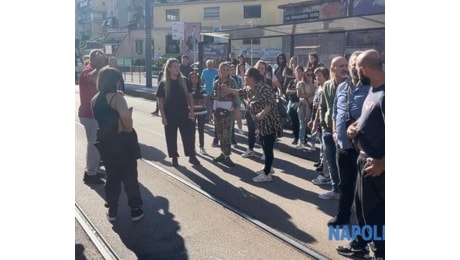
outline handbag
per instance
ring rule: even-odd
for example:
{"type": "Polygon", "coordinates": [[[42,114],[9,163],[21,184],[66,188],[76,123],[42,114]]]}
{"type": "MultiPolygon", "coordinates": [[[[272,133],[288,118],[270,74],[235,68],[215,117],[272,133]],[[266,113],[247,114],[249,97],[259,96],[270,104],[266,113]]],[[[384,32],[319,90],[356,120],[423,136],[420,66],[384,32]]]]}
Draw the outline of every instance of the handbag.
{"type": "Polygon", "coordinates": [[[229,116],[230,112],[229,110],[222,108],[216,108],[214,112],[214,114],[216,117],[217,118],[224,119],[222,118],[227,118],[229,116]]]}
{"type": "Polygon", "coordinates": [[[278,112],[281,117],[284,118],[288,116],[287,110],[286,109],[282,101],[280,100],[278,100],[276,105],[277,105],[278,112]]]}

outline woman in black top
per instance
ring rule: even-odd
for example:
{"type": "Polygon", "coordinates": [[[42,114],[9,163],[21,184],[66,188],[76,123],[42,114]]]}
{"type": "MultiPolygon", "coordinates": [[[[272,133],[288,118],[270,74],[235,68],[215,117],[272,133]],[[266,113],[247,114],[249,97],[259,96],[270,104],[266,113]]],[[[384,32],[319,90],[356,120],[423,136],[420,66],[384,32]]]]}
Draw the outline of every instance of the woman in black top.
{"type": "Polygon", "coordinates": [[[125,191],[131,211],[132,221],[139,221],[144,215],[142,207],[143,202],[140,195],[139,186],[137,178],[138,174],[137,169],[137,159],[141,158],[140,149],[138,143],[137,135],[133,128],[132,114],[132,108],[128,109],[127,103],[122,94],[118,92],[121,81],[121,74],[114,68],[106,66],[100,70],[97,81],[97,85],[99,93],[94,96],[92,100],[92,109],[94,117],[97,121],[99,126],[95,145],[98,149],[105,166],[107,178],[105,186],[106,205],[109,209],[107,215],[109,221],[116,221],[118,202],[121,190],[121,183],[123,182],[125,191]]]}
{"type": "Polygon", "coordinates": [[[168,156],[172,158],[172,166],[178,167],[178,159],[179,155],[177,151],[177,131],[179,128],[183,144],[185,156],[189,156],[189,163],[196,165],[200,164],[195,154],[194,143],[194,137],[195,133],[194,126],[194,119],[193,100],[190,89],[188,89],[185,78],[182,77],[179,67],[179,63],[177,59],[172,58],[167,60],[164,71],[163,78],[159,84],[157,92],[157,96],[159,103],[159,107],[162,118],[162,122],[164,126],[168,152],[168,156]]]}

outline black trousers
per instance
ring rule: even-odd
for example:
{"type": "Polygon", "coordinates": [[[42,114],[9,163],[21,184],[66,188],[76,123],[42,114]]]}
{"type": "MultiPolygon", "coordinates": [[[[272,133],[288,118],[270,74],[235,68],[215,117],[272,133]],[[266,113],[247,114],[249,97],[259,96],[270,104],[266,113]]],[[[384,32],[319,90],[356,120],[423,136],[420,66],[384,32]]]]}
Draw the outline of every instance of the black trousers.
{"type": "MultiPolygon", "coordinates": [[[[296,110],[297,109],[290,109],[289,111],[289,115],[291,119],[293,132],[294,138],[295,140],[299,140],[299,138],[300,122],[299,119],[298,114],[296,110]]],[[[299,141],[303,142],[303,140],[301,140],[299,141]]]]}
{"type": "Polygon", "coordinates": [[[195,151],[194,147],[195,141],[195,128],[194,121],[187,118],[180,118],[182,119],[169,120],[167,125],[165,127],[165,133],[167,145],[168,153],[168,157],[179,157],[177,150],[177,130],[179,129],[181,135],[185,156],[195,156],[195,151]]]}
{"type": "MultiPolygon", "coordinates": [[[[351,213],[351,209],[354,199],[355,195],[356,181],[356,177],[358,173],[357,160],[358,156],[358,152],[354,148],[348,149],[344,149],[336,148],[336,159],[338,167],[338,171],[340,179],[340,196],[337,217],[342,218],[349,219],[351,213]]],[[[364,223],[361,215],[358,215],[358,224],[363,225],[364,223]]]]}
{"type": "MultiPolygon", "coordinates": [[[[382,228],[385,224],[385,171],[380,176],[374,177],[364,177],[364,170],[366,162],[366,156],[362,154],[359,154],[357,162],[358,166],[358,172],[355,202],[356,208],[356,214],[362,216],[366,225],[377,226],[378,236],[382,238],[382,228]]],[[[385,240],[375,240],[374,243],[376,256],[385,256],[385,240]]]]}
{"type": "Polygon", "coordinates": [[[250,110],[246,110],[245,117],[247,123],[248,131],[248,148],[251,150],[253,150],[256,140],[255,128],[255,124],[253,119],[249,111],[250,110]]]}
{"type": "Polygon", "coordinates": [[[199,137],[199,145],[200,147],[204,147],[204,130],[206,115],[199,115],[201,116],[196,116],[196,120],[194,123],[194,124],[193,128],[196,129],[195,125],[197,125],[197,129],[199,137]]]}
{"type": "Polygon", "coordinates": [[[274,145],[276,140],[276,136],[275,134],[271,134],[271,135],[264,136],[260,136],[260,140],[265,156],[265,162],[264,171],[267,176],[269,172],[270,172],[274,158],[274,145]]]}
{"type": "Polygon", "coordinates": [[[110,208],[115,208],[118,206],[118,202],[121,191],[121,183],[123,183],[125,192],[128,199],[128,203],[131,208],[135,208],[143,204],[140,194],[138,179],[137,163],[137,159],[132,159],[129,153],[124,150],[121,150],[103,161],[104,163],[107,175],[105,187],[106,202],[110,208]]]}

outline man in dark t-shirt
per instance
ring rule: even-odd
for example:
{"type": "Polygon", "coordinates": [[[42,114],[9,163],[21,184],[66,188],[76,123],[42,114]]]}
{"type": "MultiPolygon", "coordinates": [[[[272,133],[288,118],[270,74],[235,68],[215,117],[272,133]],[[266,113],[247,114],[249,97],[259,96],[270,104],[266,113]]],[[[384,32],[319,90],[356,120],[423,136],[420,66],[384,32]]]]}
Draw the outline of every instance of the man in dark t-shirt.
{"type": "Polygon", "coordinates": [[[337,250],[339,254],[348,254],[354,252],[364,251],[366,244],[372,241],[374,242],[374,258],[385,257],[385,242],[384,238],[385,218],[385,75],[383,71],[380,57],[377,51],[373,50],[367,50],[360,54],[357,58],[358,73],[362,84],[371,86],[368,94],[363,104],[361,115],[357,121],[349,126],[347,130],[348,137],[353,140],[356,146],[359,150],[358,165],[358,173],[356,186],[355,201],[356,215],[360,214],[363,218],[365,223],[373,228],[374,234],[371,235],[369,240],[364,240],[362,236],[357,236],[348,246],[339,246],[337,250]]]}

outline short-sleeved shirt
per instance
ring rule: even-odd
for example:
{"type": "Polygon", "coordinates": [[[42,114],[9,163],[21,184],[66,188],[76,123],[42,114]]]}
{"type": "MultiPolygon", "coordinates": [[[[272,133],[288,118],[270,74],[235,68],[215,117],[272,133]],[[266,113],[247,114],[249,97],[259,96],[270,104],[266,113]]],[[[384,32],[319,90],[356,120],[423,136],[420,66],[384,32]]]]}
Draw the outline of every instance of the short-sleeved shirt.
{"type": "Polygon", "coordinates": [[[213,69],[209,70],[210,69],[204,69],[201,75],[201,81],[204,82],[205,88],[205,90],[208,96],[211,96],[213,88],[214,78],[218,75],[218,71],[217,69],[213,69]]]}
{"type": "Polygon", "coordinates": [[[384,84],[376,88],[370,88],[369,92],[363,104],[361,115],[357,124],[357,129],[359,132],[357,139],[363,151],[368,154],[369,157],[380,159],[385,155],[385,86],[384,84]]]}
{"type": "MultiPolygon", "coordinates": [[[[169,124],[172,120],[177,120],[188,119],[189,111],[187,99],[187,92],[191,93],[192,91],[190,87],[185,86],[185,90],[178,79],[174,80],[171,80],[170,87],[170,91],[168,96],[166,97],[165,81],[162,80],[159,84],[156,96],[164,99],[164,111],[167,119],[169,124]]],[[[183,79],[184,83],[185,85],[185,79],[183,79]]]]}
{"type": "Polygon", "coordinates": [[[93,118],[91,106],[91,99],[96,95],[98,91],[95,83],[90,80],[91,75],[89,74],[95,69],[88,64],[83,69],[79,77],[79,84],[80,104],[78,114],[79,117],[88,118],[93,118]]]}

